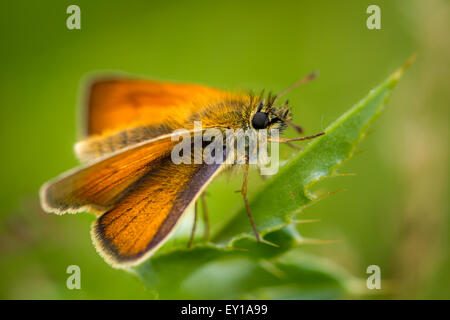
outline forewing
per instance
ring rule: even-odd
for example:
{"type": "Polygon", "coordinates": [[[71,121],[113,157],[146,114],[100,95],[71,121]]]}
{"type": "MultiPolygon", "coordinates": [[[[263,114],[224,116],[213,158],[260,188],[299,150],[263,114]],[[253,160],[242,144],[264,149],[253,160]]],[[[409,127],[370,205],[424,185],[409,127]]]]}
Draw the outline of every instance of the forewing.
{"type": "Polygon", "coordinates": [[[170,135],[145,142],[109,155],[82,167],[74,169],[47,183],[41,189],[41,204],[46,211],[60,213],[86,211],[92,211],[96,213],[101,213],[106,211],[128,192],[132,189],[135,183],[155,167],[159,167],[161,162],[166,158],[177,141],[171,141],[170,135]]]}
{"type": "Polygon", "coordinates": [[[144,176],[130,193],[122,199],[110,210],[97,219],[92,228],[92,237],[99,253],[114,266],[119,267],[136,264],[147,257],[150,253],[161,245],[164,239],[168,237],[189,205],[194,202],[202,191],[222,167],[222,164],[173,164],[169,157],[157,168],[154,168],[144,176]]]}

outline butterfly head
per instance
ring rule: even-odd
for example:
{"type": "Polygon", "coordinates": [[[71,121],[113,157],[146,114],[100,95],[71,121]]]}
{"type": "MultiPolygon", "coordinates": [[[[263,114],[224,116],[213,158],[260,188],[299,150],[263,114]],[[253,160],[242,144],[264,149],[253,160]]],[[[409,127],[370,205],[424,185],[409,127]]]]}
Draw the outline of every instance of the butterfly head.
{"type": "Polygon", "coordinates": [[[266,129],[268,130],[273,129],[277,129],[281,131],[286,128],[287,124],[292,118],[292,114],[287,100],[283,106],[279,106],[277,107],[273,105],[274,99],[269,95],[267,101],[262,101],[257,105],[256,109],[251,117],[251,128],[258,130],[266,129]]]}

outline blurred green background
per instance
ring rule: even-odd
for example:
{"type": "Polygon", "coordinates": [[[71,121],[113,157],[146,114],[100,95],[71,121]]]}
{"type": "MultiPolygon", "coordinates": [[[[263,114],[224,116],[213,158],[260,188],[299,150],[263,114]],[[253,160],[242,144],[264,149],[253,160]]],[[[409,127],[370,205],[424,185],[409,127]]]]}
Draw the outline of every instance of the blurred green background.
{"type": "MultiPolygon", "coordinates": [[[[38,2],[5,0],[0,3],[1,67],[0,103],[0,135],[3,148],[0,159],[0,299],[55,299],[148,298],[152,296],[138,279],[122,271],[110,268],[96,253],[89,236],[90,224],[95,216],[88,214],[58,216],[41,212],[37,191],[45,181],[77,165],[72,147],[77,138],[77,102],[80,80],[89,72],[101,70],[117,70],[159,79],[199,83],[226,89],[248,88],[280,91],[302,76],[314,70],[320,70],[320,78],[288,95],[294,108],[294,119],[311,134],[321,130],[363,96],[416,51],[419,57],[396,89],[386,111],[376,123],[371,134],[360,147],[364,152],[348,162],[342,170],[357,175],[326,181],[315,188],[327,190],[347,190],[318,203],[303,212],[306,219],[321,219],[320,223],[300,225],[300,232],[308,238],[341,240],[333,244],[304,246],[305,252],[329,259],[355,276],[365,280],[367,266],[374,264],[381,266],[383,289],[374,297],[395,298],[450,298],[449,203],[448,199],[449,159],[448,127],[450,94],[448,80],[450,45],[448,40],[450,5],[448,1],[377,0],[328,1],[43,1],[38,2]],[[66,25],[66,7],[75,3],[81,7],[81,30],[67,30],[66,25]],[[80,265],[82,273],[82,290],[68,290],[66,268],[72,264],[80,265]],[[381,7],[382,30],[368,30],[366,9],[372,3],[381,7]]],[[[234,191],[239,188],[241,177],[233,177],[229,183],[225,175],[211,184],[209,204],[213,220],[217,221],[243,202],[234,191]]],[[[251,190],[255,191],[262,182],[252,174],[251,190]]],[[[285,156],[293,151],[282,149],[285,156]]]]}

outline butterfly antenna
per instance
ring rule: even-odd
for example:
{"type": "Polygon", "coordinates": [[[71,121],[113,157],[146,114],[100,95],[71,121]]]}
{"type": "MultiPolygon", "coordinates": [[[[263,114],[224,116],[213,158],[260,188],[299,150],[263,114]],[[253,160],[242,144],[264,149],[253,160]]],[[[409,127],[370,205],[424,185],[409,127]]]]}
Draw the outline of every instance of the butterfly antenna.
{"type": "Polygon", "coordinates": [[[314,72],[299,80],[281,92],[275,96],[274,101],[272,102],[274,102],[279,98],[296,88],[309,82],[318,77],[319,73],[318,71],[314,71],[314,72]]]}
{"type": "MultiPolygon", "coordinates": [[[[292,121],[281,115],[271,109],[270,112],[271,113],[288,125],[292,127],[294,129],[300,134],[304,133],[303,132],[303,128],[292,122],[292,121]]],[[[288,104],[288,100],[286,100],[285,105],[286,107],[288,104]]]]}
{"type": "MultiPolygon", "coordinates": [[[[318,70],[313,72],[300,80],[299,80],[278,94],[273,98],[272,105],[276,102],[275,101],[281,97],[294,89],[311,81],[316,78],[319,74],[318,70]]],[[[288,125],[295,129],[298,133],[302,134],[303,133],[303,129],[302,128],[283,116],[276,113],[271,109],[270,108],[270,112],[273,114],[288,125]]],[[[288,104],[288,99],[285,104],[286,107],[288,104]]]]}

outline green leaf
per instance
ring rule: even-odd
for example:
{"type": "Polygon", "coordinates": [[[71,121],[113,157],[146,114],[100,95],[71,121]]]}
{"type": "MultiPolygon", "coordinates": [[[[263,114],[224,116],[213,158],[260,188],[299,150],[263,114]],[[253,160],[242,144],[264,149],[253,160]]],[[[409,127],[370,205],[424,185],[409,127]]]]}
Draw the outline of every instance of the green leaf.
{"type": "MultiPolygon", "coordinates": [[[[324,135],[313,140],[308,146],[286,165],[281,168],[277,174],[266,182],[263,187],[250,201],[250,205],[257,228],[262,236],[285,227],[290,223],[293,215],[300,212],[306,207],[321,199],[308,191],[312,185],[322,179],[336,175],[336,170],[343,162],[351,157],[357,145],[364,136],[369,126],[383,109],[393,89],[404,71],[410,65],[411,59],[406,64],[389,77],[378,87],[370,91],[368,95],[350,109],[327,128],[324,135]]],[[[243,207],[235,213],[219,232],[214,235],[213,242],[231,245],[243,238],[255,238],[250,223],[249,225],[246,209],[243,207]]]]}
{"type": "Polygon", "coordinates": [[[200,245],[190,250],[186,249],[160,255],[155,259],[151,259],[136,269],[137,275],[143,279],[147,287],[155,292],[157,297],[167,299],[230,299],[249,298],[253,299],[274,298],[281,298],[285,299],[302,297],[339,298],[346,289],[350,277],[335,266],[327,262],[314,257],[305,255],[297,248],[272,259],[255,259],[243,251],[221,248],[214,246],[200,245]]]}
{"type": "Polygon", "coordinates": [[[316,258],[303,255],[298,247],[304,242],[292,223],[292,217],[306,207],[321,199],[310,192],[311,186],[319,180],[337,175],[336,169],[346,160],[351,157],[357,145],[364,136],[369,126],[383,109],[394,87],[402,74],[412,61],[411,59],[327,128],[324,135],[310,142],[306,148],[279,170],[249,201],[256,225],[266,243],[256,242],[246,211],[244,207],[234,212],[220,230],[213,235],[212,242],[206,245],[197,245],[187,250],[185,237],[174,237],[148,260],[132,270],[153,290],[162,298],[215,298],[219,299],[234,298],[278,298],[282,299],[311,298],[336,298],[348,293],[349,283],[354,279],[340,272],[336,272],[336,268],[322,263],[318,263],[316,258]],[[269,244],[274,243],[277,247],[269,244]]]}

